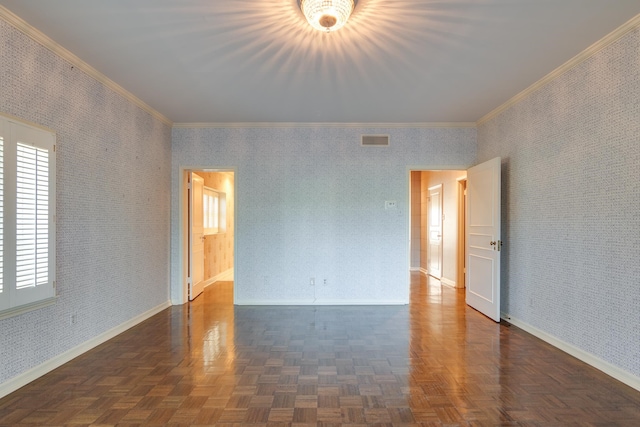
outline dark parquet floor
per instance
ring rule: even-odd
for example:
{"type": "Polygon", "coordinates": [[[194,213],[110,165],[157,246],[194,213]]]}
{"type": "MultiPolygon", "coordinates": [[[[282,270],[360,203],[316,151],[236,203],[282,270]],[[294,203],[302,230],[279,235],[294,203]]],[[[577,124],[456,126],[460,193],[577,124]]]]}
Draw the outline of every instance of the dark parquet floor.
{"type": "Polygon", "coordinates": [[[508,324],[496,324],[464,305],[464,292],[444,287],[417,274],[413,278],[410,306],[304,307],[234,307],[232,303],[233,282],[223,282],[210,287],[194,303],[168,309],[10,395],[0,400],[0,425],[5,426],[153,426],[363,426],[640,426],[640,393],[508,324]]]}

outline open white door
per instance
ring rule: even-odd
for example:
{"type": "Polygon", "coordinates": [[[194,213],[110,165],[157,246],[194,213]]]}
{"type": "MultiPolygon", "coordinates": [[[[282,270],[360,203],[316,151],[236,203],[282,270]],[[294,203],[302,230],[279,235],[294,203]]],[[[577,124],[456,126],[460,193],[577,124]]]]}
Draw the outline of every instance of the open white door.
{"type": "Polygon", "coordinates": [[[191,274],[190,280],[189,298],[190,302],[203,292],[204,288],[204,235],[203,202],[204,179],[194,173],[191,174],[190,209],[190,254],[190,266],[189,270],[191,274]]]}
{"type": "Polygon", "coordinates": [[[501,189],[501,158],[496,158],[471,168],[467,172],[467,206],[466,247],[467,260],[466,289],[466,303],[498,323],[500,320],[500,252],[502,243],[500,239],[501,189]]]}

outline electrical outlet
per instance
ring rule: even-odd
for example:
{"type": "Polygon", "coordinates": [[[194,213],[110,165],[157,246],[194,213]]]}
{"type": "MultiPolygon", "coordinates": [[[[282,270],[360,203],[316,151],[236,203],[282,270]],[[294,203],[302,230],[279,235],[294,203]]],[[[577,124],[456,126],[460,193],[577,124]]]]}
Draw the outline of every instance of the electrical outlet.
{"type": "Polygon", "coordinates": [[[310,286],[315,286],[315,278],[311,277],[313,278],[310,278],[310,286]]]}
{"type": "Polygon", "coordinates": [[[328,283],[326,278],[324,279],[323,280],[323,284],[325,287],[328,283]]]}
{"type": "Polygon", "coordinates": [[[397,202],[395,201],[385,201],[385,209],[396,209],[397,207],[397,202]]]}
{"type": "Polygon", "coordinates": [[[71,325],[75,325],[77,322],[77,313],[73,313],[69,315],[69,324],[71,325]]]}

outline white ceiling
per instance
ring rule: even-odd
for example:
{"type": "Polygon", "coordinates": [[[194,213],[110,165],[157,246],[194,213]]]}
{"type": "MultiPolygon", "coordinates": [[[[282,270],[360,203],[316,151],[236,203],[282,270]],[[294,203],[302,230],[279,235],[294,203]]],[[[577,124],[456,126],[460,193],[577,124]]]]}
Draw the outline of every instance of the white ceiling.
{"type": "Polygon", "coordinates": [[[304,20],[295,0],[0,0],[2,5],[176,123],[299,122],[372,123],[474,122],[640,13],[640,0],[360,0],[347,26],[329,35],[312,29],[304,20]]]}

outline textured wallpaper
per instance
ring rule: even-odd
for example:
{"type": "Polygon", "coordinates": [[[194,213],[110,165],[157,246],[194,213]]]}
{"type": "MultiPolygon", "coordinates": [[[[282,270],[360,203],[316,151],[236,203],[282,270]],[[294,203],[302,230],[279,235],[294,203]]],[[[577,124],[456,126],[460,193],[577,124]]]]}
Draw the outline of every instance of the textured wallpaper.
{"type": "Polygon", "coordinates": [[[503,301],[502,311],[640,377],[640,29],[636,29],[477,129],[479,161],[499,156],[503,157],[503,238],[505,242],[502,267],[503,301]]]}
{"type": "Polygon", "coordinates": [[[172,159],[172,299],[177,302],[181,297],[178,244],[179,172],[181,167],[234,169],[236,185],[236,243],[235,296],[237,304],[341,304],[352,303],[395,304],[408,302],[409,242],[409,169],[465,168],[474,162],[476,155],[476,130],[472,128],[393,129],[319,128],[291,128],[177,128],[173,130],[172,159]],[[360,135],[364,133],[390,134],[390,147],[361,147],[360,135]],[[385,201],[397,201],[397,210],[385,210],[385,201]],[[317,285],[310,286],[312,276],[317,285]]]}
{"type": "Polygon", "coordinates": [[[170,199],[170,128],[0,20],[0,111],[50,128],[57,133],[57,286],[58,301],[55,305],[0,321],[0,383],[42,363],[168,300],[169,209],[170,199]],[[77,315],[77,324],[70,325],[71,314],[77,315]]]}

